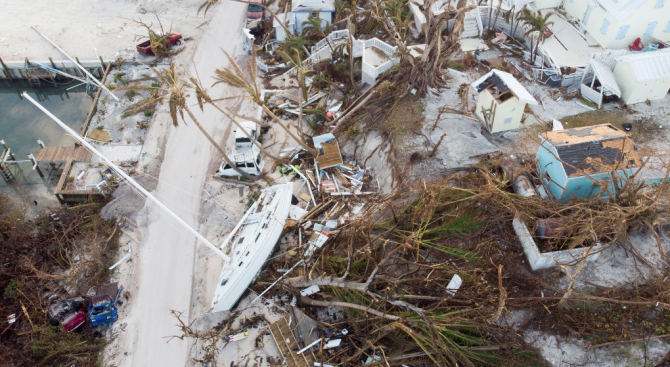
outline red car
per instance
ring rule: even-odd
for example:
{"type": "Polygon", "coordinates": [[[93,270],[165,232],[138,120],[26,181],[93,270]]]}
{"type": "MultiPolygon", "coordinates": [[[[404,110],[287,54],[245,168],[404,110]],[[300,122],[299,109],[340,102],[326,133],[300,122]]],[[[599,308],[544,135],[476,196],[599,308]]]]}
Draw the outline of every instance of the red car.
{"type": "MultiPolygon", "coordinates": [[[[151,48],[151,44],[149,40],[148,40],[136,46],[137,51],[141,54],[146,56],[154,54],[151,48]]],[[[169,40],[171,45],[180,45],[181,43],[182,35],[173,31],[167,32],[170,36],[170,40],[169,40]]]]}
{"type": "Polygon", "coordinates": [[[69,333],[85,323],[86,319],[86,313],[82,309],[82,303],[84,299],[80,297],[76,297],[52,303],[47,309],[51,324],[55,326],[60,325],[69,333]]]}
{"type": "Polygon", "coordinates": [[[266,2],[263,0],[252,0],[250,1],[254,3],[248,5],[247,18],[247,19],[252,20],[258,19],[263,17],[264,13],[264,8],[260,5],[257,4],[263,4],[266,2]]]}

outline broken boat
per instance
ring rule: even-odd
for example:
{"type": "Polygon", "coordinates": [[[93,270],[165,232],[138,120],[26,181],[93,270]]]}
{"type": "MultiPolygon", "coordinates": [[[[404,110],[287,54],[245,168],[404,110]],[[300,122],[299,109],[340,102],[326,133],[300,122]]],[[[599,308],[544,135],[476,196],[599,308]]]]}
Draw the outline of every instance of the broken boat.
{"type": "Polygon", "coordinates": [[[279,239],[286,223],[293,196],[293,182],[272,186],[261,191],[259,198],[248,210],[220,247],[222,251],[230,255],[231,261],[225,262],[218,280],[212,304],[212,312],[227,311],[233,308],[252,282],[257,278],[279,239]]]}

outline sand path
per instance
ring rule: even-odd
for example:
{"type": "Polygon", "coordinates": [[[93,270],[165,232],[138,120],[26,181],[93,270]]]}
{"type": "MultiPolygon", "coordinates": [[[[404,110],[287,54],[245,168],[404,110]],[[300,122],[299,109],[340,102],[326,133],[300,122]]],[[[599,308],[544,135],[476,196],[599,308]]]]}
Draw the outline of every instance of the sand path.
{"type": "MultiPolygon", "coordinates": [[[[124,366],[184,366],[187,362],[190,343],[186,340],[173,339],[168,343],[169,336],[181,334],[176,326],[177,320],[171,315],[170,310],[184,311],[185,319],[190,315],[196,245],[195,239],[166,214],[148,203],[151,209],[146,230],[141,248],[138,279],[139,288],[134,297],[132,310],[127,318],[128,327],[122,349],[129,352],[129,357],[124,360],[124,366]]],[[[208,168],[212,156],[216,151],[187,116],[187,124],[171,128],[160,173],[160,181],[156,190],[158,198],[168,198],[164,201],[171,208],[177,202],[175,210],[187,222],[197,229],[203,189],[207,176],[212,174],[208,168]]],[[[192,63],[188,54],[180,55],[183,64],[189,65],[189,71],[194,76],[196,67],[205,87],[212,84],[211,78],[215,69],[228,64],[220,48],[232,53],[240,48],[240,31],[243,24],[245,4],[226,1],[211,9],[215,14],[196,48],[192,63]]],[[[230,129],[229,122],[223,120],[220,113],[211,107],[206,107],[203,113],[197,107],[195,97],[192,93],[187,102],[201,124],[216,137],[223,135],[221,142],[225,145],[230,129]]],[[[209,89],[214,98],[230,93],[222,85],[209,89]]]]}

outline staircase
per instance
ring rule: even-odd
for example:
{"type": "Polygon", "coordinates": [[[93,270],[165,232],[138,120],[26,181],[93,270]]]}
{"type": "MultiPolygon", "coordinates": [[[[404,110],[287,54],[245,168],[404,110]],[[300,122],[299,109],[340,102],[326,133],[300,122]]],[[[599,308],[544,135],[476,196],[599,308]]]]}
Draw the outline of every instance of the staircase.
{"type": "Polygon", "coordinates": [[[0,164],[0,174],[7,183],[10,183],[15,180],[15,179],[14,175],[10,171],[8,166],[4,164],[0,164]]]}
{"type": "Polygon", "coordinates": [[[464,29],[461,35],[461,38],[470,38],[479,37],[481,33],[481,21],[479,18],[479,13],[478,9],[473,9],[465,14],[464,23],[464,29]]]}

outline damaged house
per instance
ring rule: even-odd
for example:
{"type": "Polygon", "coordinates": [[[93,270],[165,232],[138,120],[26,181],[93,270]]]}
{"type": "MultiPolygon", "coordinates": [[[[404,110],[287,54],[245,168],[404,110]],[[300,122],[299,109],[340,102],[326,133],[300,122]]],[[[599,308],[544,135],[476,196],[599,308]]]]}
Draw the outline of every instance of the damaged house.
{"type": "Polygon", "coordinates": [[[484,124],[491,133],[516,129],[520,127],[526,105],[528,104],[537,105],[537,102],[531,94],[526,90],[514,76],[509,73],[494,69],[470,85],[479,93],[475,114],[484,124]]]}
{"type": "Polygon", "coordinates": [[[663,0],[563,0],[562,6],[569,17],[575,19],[584,32],[604,48],[615,49],[623,49],[634,43],[637,38],[641,38],[644,43],[656,41],[670,42],[670,5],[663,0]]]}
{"type": "Polygon", "coordinates": [[[539,135],[542,141],[536,157],[536,164],[544,185],[556,201],[566,201],[575,197],[586,198],[598,196],[603,189],[608,191],[603,196],[614,195],[617,187],[616,183],[621,184],[632,175],[636,168],[641,166],[641,159],[633,142],[626,133],[609,124],[590,126],[546,132],[539,135]]]}
{"type": "Polygon", "coordinates": [[[323,30],[328,25],[332,24],[333,13],[335,12],[334,0],[292,0],[292,9],[293,17],[291,17],[295,28],[294,34],[301,34],[302,32],[303,23],[308,21],[311,18],[321,18],[321,26],[323,30]]]}

